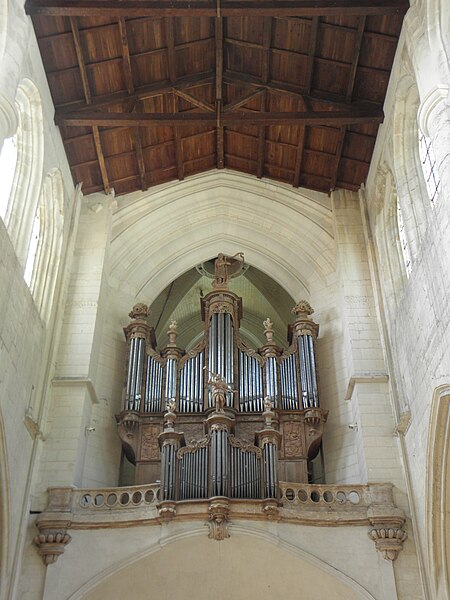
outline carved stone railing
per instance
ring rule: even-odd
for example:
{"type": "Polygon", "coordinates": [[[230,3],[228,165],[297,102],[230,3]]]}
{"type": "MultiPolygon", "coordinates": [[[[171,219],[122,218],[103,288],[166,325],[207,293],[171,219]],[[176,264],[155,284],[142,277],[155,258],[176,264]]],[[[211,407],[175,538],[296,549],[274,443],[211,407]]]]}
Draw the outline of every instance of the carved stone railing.
{"type": "Polygon", "coordinates": [[[368,534],[385,558],[395,560],[407,535],[403,528],[405,517],[402,511],[394,505],[392,484],[342,485],[312,485],[284,482],[279,482],[280,499],[235,499],[222,497],[174,502],[161,499],[160,483],[138,486],[90,489],[62,488],[49,488],[49,504],[37,521],[38,535],[35,542],[46,564],[54,562],[71,538],[67,530],[109,528],[148,524],[155,525],[172,520],[202,520],[208,522],[210,529],[210,538],[219,539],[229,538],[228,523],[234,520],[262,520],[269,519],[297,524],[316,526],[369,526],[368,534]]]}

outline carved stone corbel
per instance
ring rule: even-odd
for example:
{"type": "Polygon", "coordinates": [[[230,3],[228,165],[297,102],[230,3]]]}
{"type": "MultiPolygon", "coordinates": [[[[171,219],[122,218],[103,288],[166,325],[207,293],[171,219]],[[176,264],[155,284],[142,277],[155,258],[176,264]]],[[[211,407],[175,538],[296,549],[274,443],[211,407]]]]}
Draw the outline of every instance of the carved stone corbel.
{"type": "Polygon", "coordinates": [[[280,520],[280,515],[279,502],[274,499],[265,499],[262,509],[263,514],[268,518],[266,519],[273,521],[280,520]]]}
{"type": "Polygon", "coordinates": [[[168,500],[164,500],[159,503],[158,513],[161,520],[166,523],[170,522],[176,515],[176,502],[168,500]]]}
{"type": "Polygon", "coordinates": [[[139,427],[140,427],[141,420],[138,413],[130,411],[124,411],[115,417],[118,425],[118,433],[122,443],[123,447],[128,459],[134,464],[136,459],[138,448],[139,427]]]}
{"type": "Polygon", "coordinates": [[[403,544],[407,538],[407,533],[403,528],[405,521],[404,512],[392,505],[388,506],[379,504],[371,506],[368,511],[368,515],[371,526],[368,531],[368,537],[375,542],[376,549],[380,552],[386,560],[394,561],[398,556],[399,552],[403,549],[403,544]]]}
{"type": "Polygon", "coordinates": [[[41,531],[34,539],[34,544],[38,547],[38,551],[42,558],[45,565],[47,565],[55,563],[59,556],[64,553],[65,547],[71,540],[71,536],[68,534],[66,529],[57,528],[59,529],[46,529],[41,531]]]}
{"type": "Polygon", "coordinates": [[[209,526],[209,538],[219,541],[226,539],[230,537],[228,526],[229,526],[229,504],[227,499],[223,498],[212,500],[208,508],[209,518],[208,524],[209,526]]]}

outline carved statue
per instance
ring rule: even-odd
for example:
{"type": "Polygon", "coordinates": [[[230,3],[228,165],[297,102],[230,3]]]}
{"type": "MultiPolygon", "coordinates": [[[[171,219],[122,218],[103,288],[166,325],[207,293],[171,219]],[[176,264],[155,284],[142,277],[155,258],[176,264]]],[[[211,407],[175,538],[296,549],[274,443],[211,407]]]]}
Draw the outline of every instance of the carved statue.
{"type": "Polygon", "coordinates": [[[175,320],[171,320],[169,324],[169,330],[172,331],[177,331],[177,321],[175,320]]]}
{"type": "Polygon", "coordinates": [[[273,328],[273,323],[270,319],[269,316],[267,319],[263,321],[263,325],[266,331],[267,330],[272,330],[273,328]]]}
{"type": "Polygon", "coordinates": [[[266,396],[264,400],[264,412],[268,412],[272,411],[273,405],[273,404],[269,396],[266,396]]]}
{"type": "Polygon", "coordinates": [[[176,406],[176,402],[174,398],[171,398],[167,400],[166,404],[166,408],[169,413],[174,413],[175,411],[176,406]]]}
{"type": "Polygon", "coordinates": [[[214,403],[217,412],[224,412],[224,408],[226,405],[226,397],[228,393],[233,393],[232,387],[227,383],[225,378],[221,375],[212,373],[207,384],[211,386],[213,403],[214,403]]]}
{"type": "Polygon", "coordinates": [[[222,253],[219,253],[217,258],[215,261],[215,276],[213,284],[213,287],[218,288],[227,287],[228,282],[229,278],[229,272],[228,267],[232,265],[234,260],[237,260],[243,264],[244,258],[243,252],[240,252],[231,257],[227,256],[222,253]]]}

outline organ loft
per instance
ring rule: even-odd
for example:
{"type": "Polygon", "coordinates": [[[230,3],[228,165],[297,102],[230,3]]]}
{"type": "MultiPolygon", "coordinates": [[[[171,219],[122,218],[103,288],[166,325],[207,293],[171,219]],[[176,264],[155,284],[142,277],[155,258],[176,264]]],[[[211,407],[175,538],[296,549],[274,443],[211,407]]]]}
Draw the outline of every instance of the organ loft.
{"type": "Polygon", "coordinates": [[[156,348],[155,331],[148,321],[151,312],[145,304],[136,304],[130,313],[131,322],[124,330],[128,347],[122,409],[117,417],[118,431],[126,457],[135,465],[135,485],[161,481],[161,507],[180,501],[218,497],[278,501],[280,481],[308,483],[308,467],[319,451],[327,412],[320,408],[317,383],[315,345],[319,327],[309,316],[314,312],[308,302],[300,301],[292,310],[294,318],[287,331],[288,348],[282,348],[274,342],[273,326],[269,317],[263,322],[265,343],[255,350],[242,340],[239,332],[243,309],[241,298],[228,289],[229,280],[243,268],[245,257],[240,253],[232,257],[219,254],[216,260],[212,289],[201,301],[201,314],[204,325],[203,339],[187,352],[177,346],[177,323],[170,322],[167,345],[159,352],[156,348]]]}

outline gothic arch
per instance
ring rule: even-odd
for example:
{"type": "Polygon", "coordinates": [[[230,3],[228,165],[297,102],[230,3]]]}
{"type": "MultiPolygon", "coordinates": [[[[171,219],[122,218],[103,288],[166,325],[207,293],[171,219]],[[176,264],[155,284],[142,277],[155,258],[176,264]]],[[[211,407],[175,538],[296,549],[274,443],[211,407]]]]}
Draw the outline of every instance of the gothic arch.
{"type": "Polygon", "coordinates": [[[426,513],[428,520],[426,529],[427,533],[428,563],[430,574],[430,578],[434,591],[436,600],[446,600],[450,595],[450,541],[448,534],[450,527],[450,384],[440,386],[435,390],[432,403],[428,442],[427,473],[426,513]]]}
{"type": "Polygon", "coordinates": [[[315,290],[323,290],[335,268],[334,245],[331,210],[324,195],[290,190],[287,186],[270,183],[232,172],[210,172],[179,183],[166,185],[151,191],[151,198],[135,194],[120,206],[113,218],[113,232],[111,246],[111,273],[113,278],[136,289],[136,295],[146,299],[151,303],[158,293],[192,266],[210,258],[220,251],[233,254],[237,251],[244,251],[248,262],[273,278],[294,298],[311,297],[315,290]]]}
{"type": "MultiPolygon", "coordinates": [[[[419,93],[411,68],[402,75],[397,87],[393,121],[393,167],[399,202],[403,213],[406,233],[413,261],[417,257],[427,224],[427,211],[424,200],[427,196],[419,155],[418,144],[418,126],[416,117],[420,102],[419,93]]],[[[405,58],[405,62],[409,64],[409,59],[405,58]]]]}
{"type": "Polygon", "coordinates": [[[42,102],[38,89],[30,79],[25,78],[21,82],[16,93],[16,103],[19,116],[19,123],[17,140],[18,150],[18,158],[8,208],[6,213],[5,222],[21,265],[25,264],[31,232],[40,194],[43,165],[44,146],[42,102]]]}
{"type": "MultiPolygon", "coordinates": [[[[219,584],[216,597],[220,598],[223,589],[223,598],[236,597],[226,588],[237,584],[242,593],[242,582],[251,587],[249,596],[244,592],[243,597],[250,598],[283,597],[287,600],[297,599],[300,587],[305,597],[317,599],[326,597],[349,600],[374,600],[374,596],[354,579],[308,552],[281,539],[275,534],[260,530],[244,523],[237,523],[233,528],[232,537],[224,542],[218,543],[207,538],[204,527],[194,525],[191,529],[169,535],[145,550],[108,567],[85,583],[66,600],[96,600],[106,597],[115,600],[114,592],[118,592],[117,598],[122,598],[124,591],[118,589],[118,582],[126,586],[126,581],[133,581],[133,588],[128,587],[125,594],[130,600],[139,600],[147,596],[135,595],[140,577],[137,572],[152,574],[152,567],[156,571],[159,565],[164,572],[163,581],[158,581],[152,577],[152,585],[164,585],[164,577],[167,582],[166,591],[170,590],[170,597],[176,600],[186,595],[186,582],[200,586],[211,586],[211,579],[217,578],[219,584]],[[245,562],[235,557],[231,566],[228,559],[235,553],[242,553],[248,558],[245,562]],[[176,564],[176,555],[185,559],[182,567],[176,564]],[[258,589],[259,579],[263,579],[262,587],[268,584],[269,590],[258,589]],[[181,590],[173,589],[178,579],[181,590]],[[199,551],[206,556],[204,561],[200,556],[199,551]],[[183,577],[183,569],[190,578],[183,577]],[[276,585],[285,587],[281,592],[276,585]],[[243,574],[250,582],[243,581],[243,574]],[[251,561],[252,554],[257,567],[251,561]],[[226,576],[227,566],[231,572],[226,576]],[[191,566],[186,558],[193,561],[191,566]],[[199,576],[194,577],[197,569],[199,576]],[[280,565],[280,558],[284,559],[280,565]]],[[[211,588],[202,595],[205,599],[211,597],[211,588]]],[[[202,597],[191,591],[196,598],[202,597]]],[[[149,594],[147,585],[145,593],[149,594]]]]}
{"type": "Polygon", "coordinates": [[[42,318],[47,321],[50,315],[60,259],[63,234],[64,189],[60,169],[52,169],[46,176],[43,181],[38,209],[40,213],[40,234],[30,284],[30,288],[42,318]]]}

